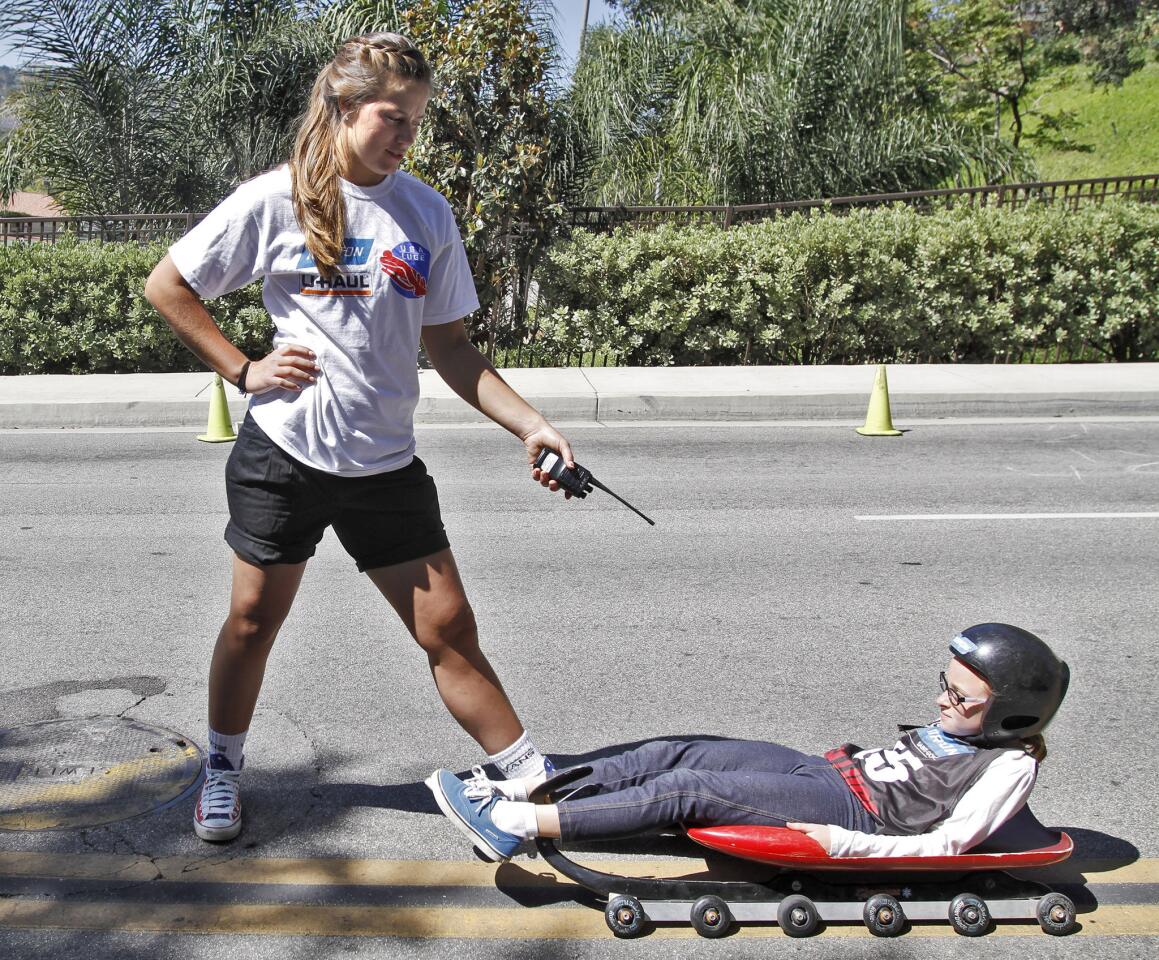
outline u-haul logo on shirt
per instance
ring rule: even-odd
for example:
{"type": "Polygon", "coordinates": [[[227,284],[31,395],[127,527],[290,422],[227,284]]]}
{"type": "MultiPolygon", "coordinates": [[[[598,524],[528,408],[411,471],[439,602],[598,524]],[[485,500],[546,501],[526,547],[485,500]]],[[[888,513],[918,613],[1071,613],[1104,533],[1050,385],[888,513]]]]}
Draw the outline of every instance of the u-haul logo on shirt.
{"type": "MultiPolygon", "coordinates": [[[[302,272],[316,266],[314,259],[307,249],[303,249],[297,265],[299,273],[299,293],[305,295],[332,297],[345,296],[372,296],[372,287],[373,273],[347,270],[337,273],[329,280],[314,272],[302,272]]],[[[369,263],[373,246],[373,238],[346,237],[344,241],[340,265],[344,268],[363,266],[369,263]]]]}
{"type": "Polygon", "coordinates": [[[329,281],[319,274],[299,273],[299,293],[303,295],[326,296],[370,296],[372,292],[372,275],[368,273],[336,273],[329,281]]]}

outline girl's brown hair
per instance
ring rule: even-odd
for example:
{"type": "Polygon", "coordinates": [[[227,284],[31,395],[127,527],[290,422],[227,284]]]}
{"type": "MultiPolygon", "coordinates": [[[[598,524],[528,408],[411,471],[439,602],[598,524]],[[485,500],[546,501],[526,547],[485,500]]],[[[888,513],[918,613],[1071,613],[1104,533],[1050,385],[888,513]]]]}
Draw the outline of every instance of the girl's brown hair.
{"type": "Polygon", "coordinates": [[[340,133],[343,115],[382,95],[388,78],[432,84],[432,71],[425,57],[411,41],[400,34],[382,32],[346,39],[333,59],[321,70],[313,86],[307,109],[298,130],[290,163],[294,211],[319,274],[329,279],[335,274],[341,261],[345,229],[345,206],[339,179],[344,166],[340,133]]]}
{"type": "Polygon", "coordinates": [[[1041,764],[1046,758],[1047,754],[1047,750],[1044,738],[1041,734],[1037,734],[1030,737],[1022,738],[1019,742],[1023,750],[1041,764]]]}

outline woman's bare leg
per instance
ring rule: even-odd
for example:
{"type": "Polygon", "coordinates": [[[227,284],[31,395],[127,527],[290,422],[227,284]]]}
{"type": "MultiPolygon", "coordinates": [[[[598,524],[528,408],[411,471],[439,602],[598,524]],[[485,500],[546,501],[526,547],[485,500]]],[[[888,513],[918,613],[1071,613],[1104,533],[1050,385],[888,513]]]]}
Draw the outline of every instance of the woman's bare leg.
{"type": "Polygon", "coordinates": [[[253,565],[234,554],[233,579],[229,612],[218,636],[211,663],[209,682],[209,727],[225,735],[238,734],[248,730],[260,691],[267,659],[277,634],[291,607],[307,564],[253,565]]]}
{"type": "Polygon", "coordinates": [[[476,622],[449,548],[423,558],[367,571],[368,576],[388,600],[427,656],[437,689],[449,712],[488,754],[495,754],[514,743],[523,734],[523,728],[494,671],[479,647],[476,622]]]}

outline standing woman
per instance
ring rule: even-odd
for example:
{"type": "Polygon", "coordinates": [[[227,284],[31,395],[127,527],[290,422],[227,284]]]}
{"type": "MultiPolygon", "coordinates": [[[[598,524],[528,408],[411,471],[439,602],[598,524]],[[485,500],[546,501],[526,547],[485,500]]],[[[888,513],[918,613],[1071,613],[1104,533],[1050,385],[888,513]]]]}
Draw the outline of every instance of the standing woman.
{"type": "MultiPolygon", "coordinates": [[[[145,294],[187,347],[252,400],[225,471],[230,517],[224,537],[234,552],[231,603],[214,650],[209,677],[209,757],[194,816],[195,832],[205,841],[231,840],[242,829],[239,785],[244,745],[271,648],[325,527],[332,525],[344,548],[388,600],[427,655],[437,689],[449,711],[507,777],[523,777],[542,771],[546,761],[531,742],[479,646],[476,625],[442,525],[435,485],[414,452],[413,412],[419,396],[416,362],[420,335],[431,364],[460,396],[523,441],[530,463],[547,446],[574,463],[568,441],[509,387],[467,338],[462,318],[479,307],[456,221],[444,197],[398,168],[418,132],[432,89],[431,69],[420,51],[400,34],[378,33],[347,40],[316,79],[289,163],[244,183],[169,251],[146,283],[145,294]],[[263,278],[263,299],[276,327],[272,353],[249,359],[223,336],[202,303],[263,278]]],[[[532,478],[555,491],[559,485],[532,467],[532,478]]]]}

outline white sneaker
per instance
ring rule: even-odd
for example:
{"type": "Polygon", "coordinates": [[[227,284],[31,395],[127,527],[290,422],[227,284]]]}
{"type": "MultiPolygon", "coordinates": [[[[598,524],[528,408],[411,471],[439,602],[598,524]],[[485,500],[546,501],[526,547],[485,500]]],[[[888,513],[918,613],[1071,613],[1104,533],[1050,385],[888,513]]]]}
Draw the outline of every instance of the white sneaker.
{"type": "Polygon", "coordinates": [[[194,813],[194,830],[198,837],[208,842],[222,842],[234,839],[241,831],[241,809],[239,784],[241,771],[233,769],[228,760],[221,754],[212,754],[206,762],[205,779],[198,797],[194,813]]]}

